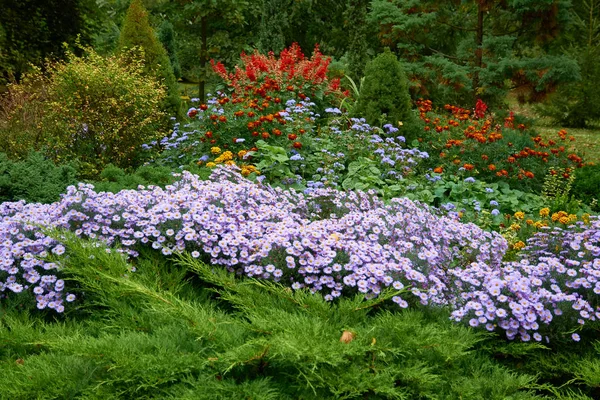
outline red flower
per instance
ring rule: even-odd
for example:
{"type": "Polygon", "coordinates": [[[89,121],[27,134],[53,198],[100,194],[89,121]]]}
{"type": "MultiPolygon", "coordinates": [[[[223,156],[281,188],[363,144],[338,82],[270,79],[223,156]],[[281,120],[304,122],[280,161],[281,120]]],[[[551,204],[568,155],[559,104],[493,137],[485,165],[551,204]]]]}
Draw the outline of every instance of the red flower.
{"type": "Polygon", "coordinates": [[[293,145],[293,147],[297,149],[301,149],[302,148],[302,144],[299,142],[294,142],[293,145]]]}

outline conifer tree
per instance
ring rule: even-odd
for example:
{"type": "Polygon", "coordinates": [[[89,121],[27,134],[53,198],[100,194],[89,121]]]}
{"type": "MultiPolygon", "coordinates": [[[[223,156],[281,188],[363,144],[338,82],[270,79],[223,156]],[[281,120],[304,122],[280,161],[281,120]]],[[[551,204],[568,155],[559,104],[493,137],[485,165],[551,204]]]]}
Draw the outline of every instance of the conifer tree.
{"type": "Polygon", "coordinates": [[[182,76],[181,69],[177,53],[177,43],[175,39],[175,33],[173,25],[170,21],[166,20],[160,25],[158,32],[158,36],[168,55],[173,69],[174,74],[177,79],[182,76]]]}
{"type": "Polygon", "coordinates": [[[384,113],[383,120],[396,126],[399,122],[405,123],[411,121],[411,100],[409,95],[407,78],[401,64],[392,52],[387,47],[384,52],[368,63],[365,69],[365,75],[354,113],[358,117],[364,117],[370,125],[377,125],[381,120],[384,113]]]}
{"type": "Polygon", "coordinates": [[[153,29],[150,25],[147,12],[144,7],[141,0],[132,0],[124,20],[120,35],[118,48],[121,50],[139,48],[143,53],[144,64],[147,73],[154,76],[166,86],[168,91],[168,95],[164,105],[166,110],[173,114],[179,114],[180,110],[180,99],[178,91],[177,84],[169,58],[165,49],[162,45],[153,29]]]}
{"type": "Polygon", "coordinates": [[[575,61],[559,52],[549,52],[551,42],[560,34],[568,15],[571,0],[551,1],[527,0],[514,1],[494,0],[468,0],[458,2],[454,0],[373,0],[368,19],[379,25],[379,34],[383,45],[396,47],[399,56],[403,59],[414,90],[417,96],[427,96],[441,104],[450,102],[473,106],[475,98],[482,98],[488,102],[503,101],[508,89],[517,89],[521,101],[540,101],[559,84],[573,79],[577,74],[577,65],[575,61]],[[507,81],[513,82],[510,86],[505,85],[507,81]]]}

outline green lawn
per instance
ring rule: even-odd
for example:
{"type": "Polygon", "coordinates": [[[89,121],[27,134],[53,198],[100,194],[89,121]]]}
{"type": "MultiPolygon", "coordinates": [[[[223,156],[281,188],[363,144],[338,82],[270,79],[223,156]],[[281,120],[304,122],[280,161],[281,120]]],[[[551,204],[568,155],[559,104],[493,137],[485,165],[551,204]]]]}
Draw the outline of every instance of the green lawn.
{"type": "Polygon", "coordinates": [[[587,129],[569,128],[555,125],[549,118],[543,117],[538,114],[534,106],[530,105],[519,104],[514,95],[509,95],[507,101],[510,108],[516,113],[535,120],[536,124],[535,127],[546,140],[557,138],[557,132],[564,128],[569,134],[575,138],[575,141],[569,143],[568,151],[575,151],[579,154],[583,154],[584,158],[587,162],[600,163],[600,126],[595,126],[587,129]]]}

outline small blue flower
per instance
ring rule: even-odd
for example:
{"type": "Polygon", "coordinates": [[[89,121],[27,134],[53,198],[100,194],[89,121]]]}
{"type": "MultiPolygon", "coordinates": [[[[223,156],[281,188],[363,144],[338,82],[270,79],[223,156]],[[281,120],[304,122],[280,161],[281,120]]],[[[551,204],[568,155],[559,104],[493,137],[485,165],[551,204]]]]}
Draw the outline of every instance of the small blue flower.
{"type": "Polygon", "coordinates": [[[491,214],[495,216],[499,215],[500,211],[497,209],[493,209],[491,212],[491,214]]]}

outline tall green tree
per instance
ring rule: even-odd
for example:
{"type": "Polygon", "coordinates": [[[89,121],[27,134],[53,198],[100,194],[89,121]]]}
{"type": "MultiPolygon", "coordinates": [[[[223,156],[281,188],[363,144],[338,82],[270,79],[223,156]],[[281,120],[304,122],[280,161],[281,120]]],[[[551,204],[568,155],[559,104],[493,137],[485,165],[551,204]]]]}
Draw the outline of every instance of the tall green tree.
{"type": "MultiPolygon", "coordinates": [[[[231,41],[230,31],[238,33],[235,29],[244,24],[246,10],[252,7],[256,10],[261,5],[252,3],[247,0],[176,0],[165,5],[165,10],[173,16],[176,29],[188,42],[188,51],[192,51],[196,57],[198,68],[198,89],[200,100],[205,101],[207,79],[209,75],[209,61],[212,56],[218,55],[220,46],[227,47],[231,41]]],[[[258,34],[258,29],[254,29],[254,33],[258,34]]],[[[237,42],[242,38],[237,37],[237,42]]],[[[257,10],[255,14],[261,14],[257,10]]]]}
{"type": "Polygon", "coordinates": [[[95,0],[0,0],[0,84],[14,78],[19,80],[22,75],[29,70],[31,64],[41,65],[47,57],[60,58],[64,56],[64,48],[63,43],[73,44],[79,34],[79,41],[83,44],[88,44],[93,34],[104,15],[98,8],[95,0]]]}
{"type": "Polygon", "coordinates": [[[521,101],[540,101],[559,84],[571,80],[578,75],[577,63],[570,57],[552,52],[551,44],[565,26],[569,16],[570,0],[522,0],[516,1],[494,0],[373,0],[369,18],[379,25],[379,35],[383,44],[393,46],[404,61],[415,95],[428,96],[439,102],[455,102],[471,105],[477,97],[493,102],[502,100],[509,89],[517,89],[521,101]],[[507,81],[513,82],[510,86],[505,85],[507,81]]]}
{"type": "Polygon", "coordinates": [[[266,54],[270,51],[279,54],[285,47],[286,43],[284,35],[284,29],[287,24],[287,12],[288,0],[263,0],[262,5],[262,11],[259,38],[259,45],[261,52],[266,54]]]}
{"type": "Polygon", "coordinates": [[[180,98],[176,79],[169,58],[165,49],[159,40],[155,32],[150,25],[147,12],[142,4],[142,0],[132,0],[124,20],[120,35],[118,49],[122,51],[129,49],[139,48],[143,52],[142,56],[144,61],[145,69],[147,73],[154,76],[167,87],[168,93],[164,108],[172,114],[179,114],[180,110],[180,98]]]}
{"type": "Polygon", "coordinates": [[[369,4],[369,0],[348,0],[347,4],[345,24],[347,28],[348,36],[348,72],[351,78],[357,81],[362,77],[367,60],[367,25],[366,27],[367,8],[369,4]]]}
{"type": "Polygon", "coordinates": [[[596,86],[600,79],[600,21],[600,0],[584,0],[574,5],[571,11],[572,16],[570,25],[562,39],[561,48],[564,53],[569,55],[577,61],[581,71],[581,79],[574,82],[563,85],[550,97],[550,101],[541,108],[542,113],[552,117],[564,126],[577,127],[584,127],[592,122],[600,120],[600,92],[596,86]]]}

